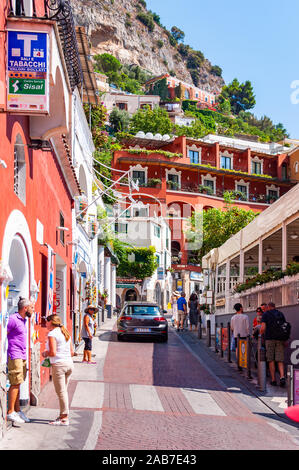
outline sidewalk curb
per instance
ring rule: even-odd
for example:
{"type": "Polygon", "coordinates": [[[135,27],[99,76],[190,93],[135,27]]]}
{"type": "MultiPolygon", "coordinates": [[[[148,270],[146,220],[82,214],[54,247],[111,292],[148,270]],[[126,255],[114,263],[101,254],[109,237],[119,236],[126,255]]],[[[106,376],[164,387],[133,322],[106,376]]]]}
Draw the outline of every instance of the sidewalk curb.
{"type": "MultiPolygon", "coordinates": [[[[283,409],[279,407],[279,402],[272,401],[272,399],[278,396],[269,392],[269,387],[275,389],[268,384],[266,392],[260,391],[255,383],[255,370],[251,370],[252,378],[250,381],[244,375],[245,368],[243,372],[238,371],[237,366],[233,360],[230,364],[225,357],[221,358],[219,353],[216,353],[212,346],[210,348],[206,343],[206,338],[199,339],[197,336],[197,332],[192,332],[184,330],[182,333],[177,333],[174,327],[170,329],[179,337],[190,352],[195,355],[202,364],[209,368],[209,370],[222,386],[227,387],[222,377],[221,378],[213,371],[213,367],[211,365],[207,365],[200,356],[199,351],[194,351],[192,347],[185,338],[188,338],[196,342],[196,347],[198,348],[207,354],[212,362],[217,363],[218,367],[220,366],[225,371],[230,373],[231,378],[237,381],[253,395],[257,398],[285,423],[295,425],[286,416],[283,409]]],[[[284,398],[287,399],[287,392],[285,388],[286,393],[285,397],[280,397],[282,402],[284,398]]],[[[277,389],[281,395],[282,389],[278,386],[277,389]]]]}

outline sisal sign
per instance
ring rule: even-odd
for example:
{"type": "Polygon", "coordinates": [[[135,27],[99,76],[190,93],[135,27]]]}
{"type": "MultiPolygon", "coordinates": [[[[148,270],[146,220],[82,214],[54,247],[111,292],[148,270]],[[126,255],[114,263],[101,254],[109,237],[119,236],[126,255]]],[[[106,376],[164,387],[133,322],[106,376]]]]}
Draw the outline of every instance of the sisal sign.
{"type": "Polygon", "coordinates": [[[48,85],[48,79],[49,75],[48,66],[49,62],[48,57],[48,33],[9,30],[8,35],[7,76],[7,107],[8,111],[22,112],[27,113],[49,113],[48,85]]]}

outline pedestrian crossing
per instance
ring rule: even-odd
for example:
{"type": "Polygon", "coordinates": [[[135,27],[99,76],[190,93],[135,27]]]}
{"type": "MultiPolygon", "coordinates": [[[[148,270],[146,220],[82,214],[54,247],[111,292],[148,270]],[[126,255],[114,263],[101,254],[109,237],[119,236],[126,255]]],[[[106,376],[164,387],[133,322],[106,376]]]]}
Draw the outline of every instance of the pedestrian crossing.
{"type": "Polygon", "coordinates": [[[75,390],[71,399],[71,409],[82,408],[96,409],[100,410],[105,409],[127,409],[139,411],[166,413],[172,412],[178,414],[208,415],[215,416],[226,416],[225,410],[216,402],[209,390],[203,389],[166,387],[162,387],[150,385],[132,384],[112,384],[100,382],[83,381],[77,383],[75,390]]]}

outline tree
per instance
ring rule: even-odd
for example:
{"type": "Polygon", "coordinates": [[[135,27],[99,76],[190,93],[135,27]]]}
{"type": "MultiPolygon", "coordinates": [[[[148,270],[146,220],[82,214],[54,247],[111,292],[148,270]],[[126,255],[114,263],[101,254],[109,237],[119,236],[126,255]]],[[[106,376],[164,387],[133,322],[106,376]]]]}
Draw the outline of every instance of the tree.
{"type": "Polygon", "coordinates": [[[114,132],[123,132],[127,131],[129,127],[130,119],[129,113],[125,110],[121,110],[117,107],[113,109],[113,110],[110,114],[109,120],[112,128],[114,132]]]}
{"type": "Polygon", "coordinates": [[[212,74],[220,77],[222,76],[222,71],[221,67],[220,67],[216,65],[215,65],[213,66],[212,66],[210,71],[211,71],[212,74]]]}
{"type": "Polygon", "coordinates": [[[94,58],[96,64],[96,68],[98,68],[100,73],[101,72],[107,74],[113,72],[119,72],[122,67],[120,61],[110,54],[106,53],[104,53],[99,55],[95,55],[94,58]]]}
{"type": "Polygon", "coordinates": [[[171,29],[171,33],[174,38],[177,42],[181,41],[183,42],[185,37],[185,33],[182,30],[175,26],[174,25],[171,29]]]}
{"type": "Polygon", "coordinates": [[[156,82],[155,83],[150,92],[151,94],[160,96],[161,100],[164,101],[168,99],[169,98],[169,94],[167,82],[166,78],[163,79],[156,82]]]}
{"type": "Polygon", "coordinates": [[[193,243],[193,252],[197,250],[197,257],[200,259],[214,248],[219,247],[229,239],[233,235],[253,221],[258,214],[251,210],[245,210],[232,205],[230,194],[225,195],[225,202],[226,202],[224,210],[214,208],[198,213],[195,212],[189,220],[189,229],[187,234],[189,243],[193,243]],[[197,246],[196,250],[194,249],[197,246]]]}
{"type": "Polygon", "coordinates": [[[151,109],[148,107],[145,109],[140,109],[132,116],[129,131],[130,133],[135,134],[140,131],[146,132],[150,132],[154,134],[159,133],[163,135],[172,133],[173,128],[173,124],[168,115],[167,111],[158,107],[158,108],[151,109]]]}
{"type": "Polygon", "coordinates": [[[218,110],[222,113],[226,115],[230,115],[231,113],[231,105],[229,100],[228,99],[224,99],[218,106],[218,110]]]}
{"type": "Polygon", "coordinates": [[[223,87],[221,94],[219,97],[219,101],[227,99],[230,101],[232,112],[237,115],[242,111],[245,111],[254,107],[256,103],[255,97],[252,85],[250,81],[246,81],[245,83],[240,83],[236,78],[228,85],[223,87]]]}

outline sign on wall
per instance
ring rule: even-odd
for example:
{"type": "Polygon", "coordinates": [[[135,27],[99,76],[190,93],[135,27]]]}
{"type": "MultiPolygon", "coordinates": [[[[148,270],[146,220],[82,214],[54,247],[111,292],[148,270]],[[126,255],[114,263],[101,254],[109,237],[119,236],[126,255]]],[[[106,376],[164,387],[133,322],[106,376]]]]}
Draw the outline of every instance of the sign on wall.
{"type": "Polygon", "coordinates": [[[21,31],[9,30],[8,35],[7,79],[7,110],[11,111],[29,113],[49,113],[49,107],[48,91],[49,85],[48,81],[49,75],[48,65],[49,67],[48,46],[49,42],[48,33],[21,31]]]}

